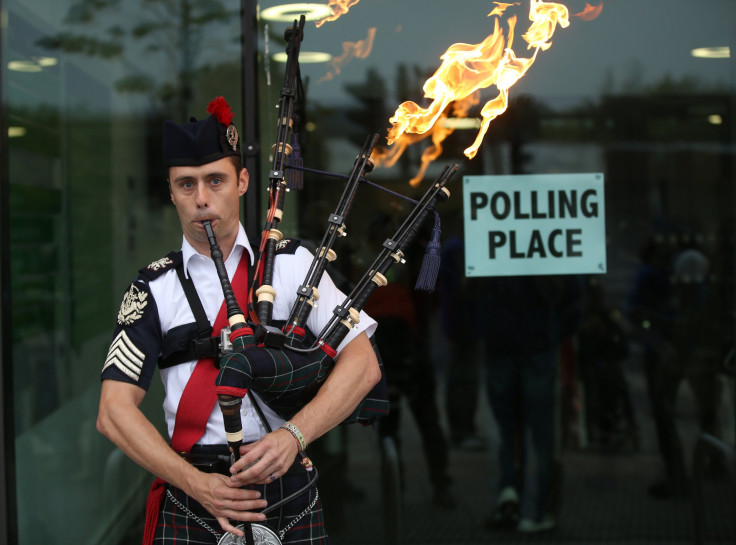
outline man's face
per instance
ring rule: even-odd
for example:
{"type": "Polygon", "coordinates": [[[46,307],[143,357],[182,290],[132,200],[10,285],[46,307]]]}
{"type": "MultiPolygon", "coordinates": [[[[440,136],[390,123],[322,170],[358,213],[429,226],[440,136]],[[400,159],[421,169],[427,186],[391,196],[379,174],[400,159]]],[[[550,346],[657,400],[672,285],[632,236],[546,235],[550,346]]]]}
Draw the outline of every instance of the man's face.
{"type": "Polygon", "coordinates": [[[248,185],[248,172],[243,168],[239,174],[229,157],[200,166],[169,167],[169,182],[171,198],[178,212],[184,236],[199,252],[208,253],[209,245],[202,223],[203,220],[210,220],[218,241],[233,241],[238,232],[239,214],[239,198],[246,192],[248,185]]]}

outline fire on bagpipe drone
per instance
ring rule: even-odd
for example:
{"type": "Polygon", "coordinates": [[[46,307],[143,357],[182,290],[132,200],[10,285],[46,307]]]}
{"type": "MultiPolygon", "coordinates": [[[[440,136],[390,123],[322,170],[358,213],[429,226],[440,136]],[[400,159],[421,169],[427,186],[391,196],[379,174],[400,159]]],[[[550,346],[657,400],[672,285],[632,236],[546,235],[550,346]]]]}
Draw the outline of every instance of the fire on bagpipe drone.
{"type": "MultiPolygon", "coordinates": [[[[298,289],[288,320],[280,330],[270,324],[275,292],[271,285],[277,244],[283,236],[276,228],[281,219],[286,186],[284,172],[286,155],[291,152],[287,142],[289,136],[298,69],[297,59],[304,21],[304,17],[287,32],[287,65],[285,81],[279,105],[279,138],[274,148],[274,162],[270,174],[270,206],[260,244],[251,293],[257,296],[257,301],[246,316],[234,296],[210,222],[203,222],[225,298],[230,327],[221,344],[220,369],[215,388],[224,419],[228,443],[237,459],[243,436],[240,409],[243,397],[251,390],[273,410],[287,420],[312,399],[333,368],[338,346],[358,322],[360,312],[376,288],[387,284],[386,274],[394,263],[403,263],[405,254],[428,215],[434,212],[435,205],[450,196],[445,184],[459,169],[458,165],[447,166],[414,207],[391,238],[387,239],[370,267],[343,302],[333,310],[333,315],[313,342],[307,346],[305,326],[309,315],[319,297],[317,287],[329,262],[337,257],[332,247],[339,236],[343,235],[358,187],[372,169],[371,154],[378,141],[378,134],[369,137],[356,159],[338,204],[327,220],[327,229],[304,280],[298,289]]],[[[375,410],[366,399],[349,420],[360,418],[361,411],[375,410]]]]}

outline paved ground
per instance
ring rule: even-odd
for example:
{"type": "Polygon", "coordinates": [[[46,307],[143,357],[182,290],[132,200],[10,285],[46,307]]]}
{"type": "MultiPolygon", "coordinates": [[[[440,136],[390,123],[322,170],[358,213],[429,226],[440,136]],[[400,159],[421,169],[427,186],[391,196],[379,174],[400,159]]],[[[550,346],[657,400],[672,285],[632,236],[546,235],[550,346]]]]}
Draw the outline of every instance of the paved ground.
{"type": "MultiPolygon", "coordinates": [[[[327,515],[333,545],[355,545],[385,543],[414,544],[462,544],[534,542],[540,544],[676,544],[693,543],[693,520],[691,499],[687,497],[659,500],[648,497],[646,488],[661,472],[650,420],[647,412],[642,382],[633,374],[632,382],[643,438],[638,450],[625,446],[605,452],[569,447],[563,453],[564,478],[558,528],[543,535],[520,534],[516,531],[488,531],[483,523],[490,511],[495,493],[492,488],[497,466],[495,458],[495,424],[486,409],[479,417],[485,428],[488,450],[472,452],[455,449],[450,452],[451,470],[454,481],[453,491],[458,505],[454,510],[441,509],[432,503],[432,490],[428,484],[418,431],[408,414],[402,422],[402,438],[405,443],[406,488],[398,517],[397,529],[391,533],[392,519],[382,508],[380,469],[380,453],[371,430],[350,429],[348,435],[350,483],[364,494],[362,501],[353,499],[352,488],[344,493],[338,507],[327,515]]],[[[707,482],[705,490],[707,512],[703,543],[736,543],[736,487],[723,479],[707,482]]],[[[697,438],[692,404],[686,390],[681,393],[680,417],[689,451],[697,438]]]]}

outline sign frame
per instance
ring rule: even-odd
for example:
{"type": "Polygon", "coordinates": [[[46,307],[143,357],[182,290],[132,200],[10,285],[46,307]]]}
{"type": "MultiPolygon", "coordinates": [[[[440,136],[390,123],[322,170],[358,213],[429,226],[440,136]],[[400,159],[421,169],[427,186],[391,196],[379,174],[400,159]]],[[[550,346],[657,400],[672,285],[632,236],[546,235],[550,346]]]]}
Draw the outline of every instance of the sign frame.
{"type": "Polygon", "coordinates": [[[607,270],[606,251],[604,175],[600,172],[580,173],[464,176],[463,181],[463,205],[465,248],[465,272],[467,277],[596,274],[605,274],[607,270]]]}

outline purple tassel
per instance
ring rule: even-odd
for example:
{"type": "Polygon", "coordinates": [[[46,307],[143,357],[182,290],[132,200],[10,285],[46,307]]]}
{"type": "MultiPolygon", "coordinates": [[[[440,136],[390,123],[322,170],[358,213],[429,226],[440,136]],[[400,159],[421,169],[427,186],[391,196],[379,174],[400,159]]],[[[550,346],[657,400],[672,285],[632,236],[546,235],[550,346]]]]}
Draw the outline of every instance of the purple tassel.
{"type": "Polygon", "coordinates": [[[434,290],[440,266],[440,245],[441,225],[439,213],[435,212],[435,223],[430,241],[427,245],[419,275],[414,290],[432,293],[434,290]]]}
{"type": "Polygon", "coordinates": [[[298,133],[294,132],[291,137],[291,142],[292,152],[287,158],[285,163],[286,167],[285,179],[286,179],[287,188],[291,189],[300,190],[303,188],[303,172],[301,169],[303,166],[303,160],[301,150],[300,141],[298,133]]]}

